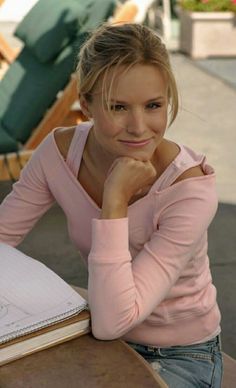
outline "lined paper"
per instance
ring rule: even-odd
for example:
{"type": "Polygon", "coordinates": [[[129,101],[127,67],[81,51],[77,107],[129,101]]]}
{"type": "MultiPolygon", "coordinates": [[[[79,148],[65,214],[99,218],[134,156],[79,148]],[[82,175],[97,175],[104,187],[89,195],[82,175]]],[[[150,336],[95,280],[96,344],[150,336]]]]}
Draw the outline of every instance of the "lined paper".
{"type": "Polygon", "coordinates": [[[87,302],[62,279],[55,273],[42,263],[24,254],[18,250],[0,242],[0,344],[17,337],[63,319],[87,308],[87,302]]]}

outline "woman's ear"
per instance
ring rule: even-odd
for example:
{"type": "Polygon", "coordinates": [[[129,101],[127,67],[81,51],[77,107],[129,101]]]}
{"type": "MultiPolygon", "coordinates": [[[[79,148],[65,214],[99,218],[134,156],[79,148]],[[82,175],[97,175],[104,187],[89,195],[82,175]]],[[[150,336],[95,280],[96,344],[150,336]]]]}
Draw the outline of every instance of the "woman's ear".
{"type": "Polygon", "coordinates": [[[89,118],[93,118],[92,117],[89,107],[89,104],[87,100],[84,95],[80,94],[79,95],[79,100],[81,109],[84,115],[89,118]]]}

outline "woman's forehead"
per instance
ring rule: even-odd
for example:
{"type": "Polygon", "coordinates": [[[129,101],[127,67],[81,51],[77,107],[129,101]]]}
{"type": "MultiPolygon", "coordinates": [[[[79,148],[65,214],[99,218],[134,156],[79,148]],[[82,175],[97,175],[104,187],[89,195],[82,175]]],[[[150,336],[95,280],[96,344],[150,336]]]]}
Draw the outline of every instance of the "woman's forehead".
{"type": "Polygon", "coordinates": [[[154,90],[157,88],[164,92],[168,85],[167,78],[165,73],[162,69],[161,71],[159,66],[152,64],[137,64],[133,65],[121,65],[117,67],[113,66],[104,74],[100,76],[97,82],[93,92],[94,95],[99,94],[106,95],[113,96],[113,94],[118,95],[123,93],[134,92],[143,88],[147,89],[154,90]]]}
{"type": "Polygon", "coordinates": [[[111,98],[115,99],[126,98],[135,94],[136,93],[143,93],[147,95],[153,95],[158,91],[162,94],[166,94],[166,90],[168,86],[167,78],[165,73],[156,65],[136,64],[132,66],[121,65],[117,67],[113,66],[108,72],[100,77],[98,81],[94,90],[94,95],[99,94],[111,98]]]}

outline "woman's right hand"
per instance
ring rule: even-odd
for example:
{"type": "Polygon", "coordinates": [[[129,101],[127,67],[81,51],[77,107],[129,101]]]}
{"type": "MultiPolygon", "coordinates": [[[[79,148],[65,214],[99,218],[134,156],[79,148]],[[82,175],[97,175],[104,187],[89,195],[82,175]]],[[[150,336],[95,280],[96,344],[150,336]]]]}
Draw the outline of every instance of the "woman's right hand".
{"type": "Polygon", "coordinates": [[[121,213],[123,214],[127,212],[128,203],[132,197],[152,184],[156,176],[156,171],[151,161],[142,161],[127,157],[120,157],[115,160],[110,169],[104,185],[103,198],[103,208],[109,208],[110,210],[121,209],[121,213]]]}

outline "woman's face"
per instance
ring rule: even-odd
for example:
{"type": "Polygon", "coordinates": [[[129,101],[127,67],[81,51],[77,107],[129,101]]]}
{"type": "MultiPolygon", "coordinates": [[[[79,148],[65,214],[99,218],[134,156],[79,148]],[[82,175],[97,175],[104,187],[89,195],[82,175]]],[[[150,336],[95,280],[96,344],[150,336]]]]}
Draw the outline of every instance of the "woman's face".
{"type": "Polygon", "coordinates": [[[102,80],[99,80],[92,96],[92,102],[87,103],[87,109],[94,122],[93,131],[95,140],[103,149],[108,157],[114,158],[122,156],[129,156],[139,160],[150,160],[155,150],[162,140],[167,126],[168,106],[168,86],[164,75],[155,65],[144,65],[138,64],[126,70],[122,65],[115,74],[111,71],[105,84],[109,86],[115,76],[111,94],[108,102],[102,98],[102,80]]]}

